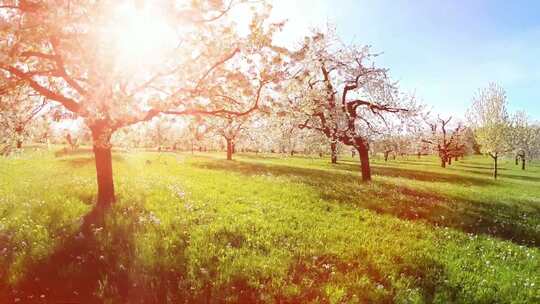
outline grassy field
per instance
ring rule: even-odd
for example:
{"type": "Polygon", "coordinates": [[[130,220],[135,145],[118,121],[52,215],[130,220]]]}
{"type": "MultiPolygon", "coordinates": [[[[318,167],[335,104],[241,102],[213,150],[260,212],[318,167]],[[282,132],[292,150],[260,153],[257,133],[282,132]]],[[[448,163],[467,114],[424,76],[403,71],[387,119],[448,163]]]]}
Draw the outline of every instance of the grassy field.
{"type": "Polygon", "coordinates": [[[27,302],[46,303],[58,301],[88,303],[474,303],[540,303],[540,166],[533,165],[524,173],[509,161],[503,162],[500,181],[492,181],[489,158],[472,157],[456,163],[447,169],[439,168],[435,158],[413,158],[373,162],[374,181],[371,185],[359,184],[358,161],[344,158],[337,166],[318,158],[236,155],[234,161],[225,161],[223,154],[198,154],[116,153],[114,165],[118,202],[108,214],[104,226],[92,227],[90,234],[81,232],[82,217],[91,211],[96,192],[94,167],[91,155],[83,153],[55,157],[53,153],[31,152],[16,158],[0,159],[0,303],[27,302]]]}

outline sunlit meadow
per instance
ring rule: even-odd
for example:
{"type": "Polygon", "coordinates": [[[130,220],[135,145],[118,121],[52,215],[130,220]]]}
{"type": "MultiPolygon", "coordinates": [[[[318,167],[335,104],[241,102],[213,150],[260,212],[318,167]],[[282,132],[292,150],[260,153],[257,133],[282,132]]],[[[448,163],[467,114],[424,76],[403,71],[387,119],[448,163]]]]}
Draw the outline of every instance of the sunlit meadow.
{"type": "Polygon", "coordinates": [[[540,300],[540,219],[539,215],[540,167],[534,165],[525,174],[509,161],[503,164],[501,180],[490,179],[490,160],[480,157],[469,157],[446,170],[440,169],[435,158],[408,157],[386,162],[374,160],[374,182],[368,186],[356,183],[358,161],[346,159],[335,165],[317,157],[280,157],[273,155],[240,154],[233,162],[224,162],[220,153],[114,153],[117,201],[102,226],[91,226],[91,233],[81,233],[82,217],[92,209],[95,195],[93,158],[85,150],[72,154],[28,150],[23,154],[0,160],[0,297],[8,302],[85,299],[85,303],[218,303],[222,302],[331,303],[449,303],[533,303],[540,300]]]}
{"type": "Polygon", "coordinates": [[[540,6],[533,1],[489,1],[169,0],[0,0],[0,303],[151,303],[239,303],[312,304],[379,303],[540,303],[540,142],[538,40],[540,6]]]}

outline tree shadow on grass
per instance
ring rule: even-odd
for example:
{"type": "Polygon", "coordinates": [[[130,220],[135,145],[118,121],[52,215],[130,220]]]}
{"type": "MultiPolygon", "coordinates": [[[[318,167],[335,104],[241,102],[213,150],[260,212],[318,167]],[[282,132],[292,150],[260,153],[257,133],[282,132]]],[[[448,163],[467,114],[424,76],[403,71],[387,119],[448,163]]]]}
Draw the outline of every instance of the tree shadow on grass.
{"type": "Polygon", "coordinates": [[[318,302],[331,303],[325,288],[337,271],[342,276],[349,277],[353,280],[360,277],[364,279],[361,287],[348,286],[340,297],[340,303],[358,302],[363,303],[370,303],[377,299],[376,303],[394,303],[397,295],[396,291],[401,288],[395,285],[395,281],[387,274],[396,273],[395,277],[410,278],[413,286],[421,291],[420,295],[425,303],[432,303],[437,290],[443,288],[442,278],[446,277],[444,265],[434,259],[409,252],[403,252],[402,255],[393,257],[392,269],[386,269],[374,260],[374,253],[367,250],[357,250],[354,256],[349,259],[344,259],[334,254],[318,254],[314,256],[295,256],[292,260],[287,277],[287,285],[298,287],[299,293],[286,296],[282,295],[278,296],[278,303],[313,303],[318,302]],[[378,292],[382,288],[389,292],[382,294],[378,292]]]}
{"type": "Polygon", "coordinates": [[[399,193],[399,204],[376,206],[370,208],[380,213],[393,214],[401,218],[414,220],[421,219],[435,226],[454,228],[468,233],[488,235],[511,241],[517,244],[538,247],[540,243],[540,236],[534,227],[534,223],[528,221],[540,215],[540,208],[530,204],[526,205],[535,211],[526,211],[503,203],[489,202],[484,202],[476,200],[465,200],[461,198],[430,193],[403,186],[399,186],[389,183],[380,183],[383,189],[390,189],[399,193]]]}
{"type": "MultiPolygon", "coordinates": [[[[73,150],[69,148],[64,148],[59,150],[54,153],[55,157],[63,157],[76,156],[89,155],[93,156],[93,148],[84,147],[80,147],[74,150],[73,150]]],[[[115,153],[120,153],[125,152],[125,150],[118,148],[112,148],[112,152],[115,153]]]]}
{"type": "MultiPolygon", "coordinates": [[[[96,159],[92,156],[87,156],[85,157],[72,157],[60,159],[59,162],[66,164],[74,168],[79,168],[91,165],[93,165],[96,159]]],[[[116,154],[112,154],[112,160],[115,162],[122,162],[124,161],[124,157],[120,155],[116,154]]]]}
{"type": "Polygon", "coordinates": [[[500,177],[511,179],[522,181],[524,181],[540,183],[540,177],[531,176],[521,175],[511,174],[505,173],[500,175],[502,176],[500,177]]]}
{"type": "MultiPolygon", "coordinates": [[[[429,171],[423,171],[417,170],[383,166],[379,165],[372,165],[373,175],[392,177],[404,178],[412,180],[432,182],[440,182],[464,185],[475,185],[479,186],[492,185],[494,182],[488,179],[465,176],[460,176],[452,174],[446,174],[429,171]]],[[[359,165],[343,164],[337,164],[334,168],[350,171],[355,173],[359,171],[359,165]]]]}
{"type": "MultiPolygon", "coordinates": [[[[467,163],[459,163],[458,162],[457,167],[461,168],[476,169],[484,170],[488,171],[492,171],[493,169],[493,167],[489,165],[484,166],[476,165],[471,165],[467,163]]],[[[499,170],[508,170],[505,168],[499,168],[499,170]]]]}
{"type": "MultiPolygon", "coordinates": [[[[506,169],[502,170],[500,167],[499,171],[503,171],[504,172],[498,174],[499,179],[500,178],[504,178],[511,179],[519,181],[523,181],[540,183],[540,177],[533,176],[527,175],[523,175],[511,174],[508,169],[506,169]]],[[[493,177],[493,172],[491,171],[486,171],[474,169],[471,169],[457,168],[457,170],[461,171],[478,175],[485,176],[486,179],[492,179],[493,177]]]]}
{"type": "MultiPolygon", "coordinates": [[[[518,208],[509,206],[501,202],[483,202],[423,191],[405,186],[375,179],[373,183],[366,185],[359,185],[359,177],[348,170],[333,172],[328,170],[296,167],[283,165],[269,165],[257,164],[240,161],[229,162],[221,161],[209,161],[197,164],[193,166],[211,170],[233,171],[250,176],[269,174],[280,176],[287,176],[310,186],[324,199],[368,209],[383,214],[389,214],[405,220],[422,220],[435,226],[450,227],[469,233],[489,235],[524,245],[535,246],[540,245],[540,236],[533,226],[526,219],[538,217],[538,212],[527,212],[518,208]]],[[[388,168],[375,173],[382,176],[397,176],[412,179],[416,178],[415,171],[388,168]]],[[[429,179],[431,173],[419,172],[418,174],[427,181],[454,181],[462,177],[446,177],[442,174],[435,174],[429,179]]],[[[475,178],[463,177],[466,183],[474,183],[478,185],[491,184],[475,178]]]]}
{"type": "Polygon", "coordinates": [[[419,166],[440,167],[440,165],[432,161],[416,160],[389,160],[388,162],[384,162],[384,163],[391,164],[395,163],[398,164],[412,165],[419,166]]]}
{"type": "Polygon", "coordinates": [[[27,303],[103,303],[101,297],[105,294],[115,294],[118,301],[123,302],[128,298],[129,292],[128,275],[126,271],[118,267],[120,258],[129,257],[133,251],[133,223],[129,223],[121,229],[109,229],[103,218],[103,212],[94,209],[84,217],[79,230],[62,238],[49,256],[28,262],[24,267],[25,271],[23,276],[13,285],[9,287],[6,298],[12,303],[16,302],[27,303]],[[113,243],[113,251],[107,241],[113,243]]]}

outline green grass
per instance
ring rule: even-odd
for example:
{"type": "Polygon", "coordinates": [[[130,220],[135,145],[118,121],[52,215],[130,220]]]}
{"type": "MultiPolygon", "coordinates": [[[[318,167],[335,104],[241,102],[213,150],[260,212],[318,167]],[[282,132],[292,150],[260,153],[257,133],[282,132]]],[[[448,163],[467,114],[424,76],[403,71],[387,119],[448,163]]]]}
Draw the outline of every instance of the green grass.
{"type": "Polygon", "coordinates": [[[439,168],[435,158],[415,158],[373,162],[374,180],[370,185],[360,184],[357,160],[345,159],[333,166],[327,160],[302,157],[284,158],[273,156],[237,155],[235,161],[226,162],[221,154],[190,154],[116,153],[114,167],[118,202],[107,215],[104,225],[82,234],[83,217],[92,210],[96,190],[93,160],[89,154],[65,155],[33,151],[17,158],[0,159],[0,299],[39,302],[70,301],[88,303],[405,303],[532,303],[540,301],[540,169],[536,164],[524,173],[509,162],[503,164],[499,181],[490,179],[490,160],[474,156],[445,169],[439,168]]]}

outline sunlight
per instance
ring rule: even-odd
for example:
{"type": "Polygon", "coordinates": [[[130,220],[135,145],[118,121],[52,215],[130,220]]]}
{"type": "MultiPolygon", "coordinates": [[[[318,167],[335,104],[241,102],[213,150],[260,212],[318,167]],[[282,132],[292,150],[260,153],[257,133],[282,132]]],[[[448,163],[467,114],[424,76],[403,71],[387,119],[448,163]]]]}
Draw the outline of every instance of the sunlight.
{"type": "Polygon", "coordinates": [[[114,52],[121,66],[126,67],[130,67],[161,62],[167,51],[174,47],[177,37],[174,30],[166,21],[165,16],[155,8],[149,5],[142,7],[137,7],[130,3],[120,3],[114,13],[113,29],[114,52]]]}
{"type": "Polygon", "coordinates": [[[255,0],[0,0],[0,303],[440,303],[540,303],[540,130],[538,37],[540,5],[475,1],[482,4],[401,3],[397,1],[255,0]]]}

